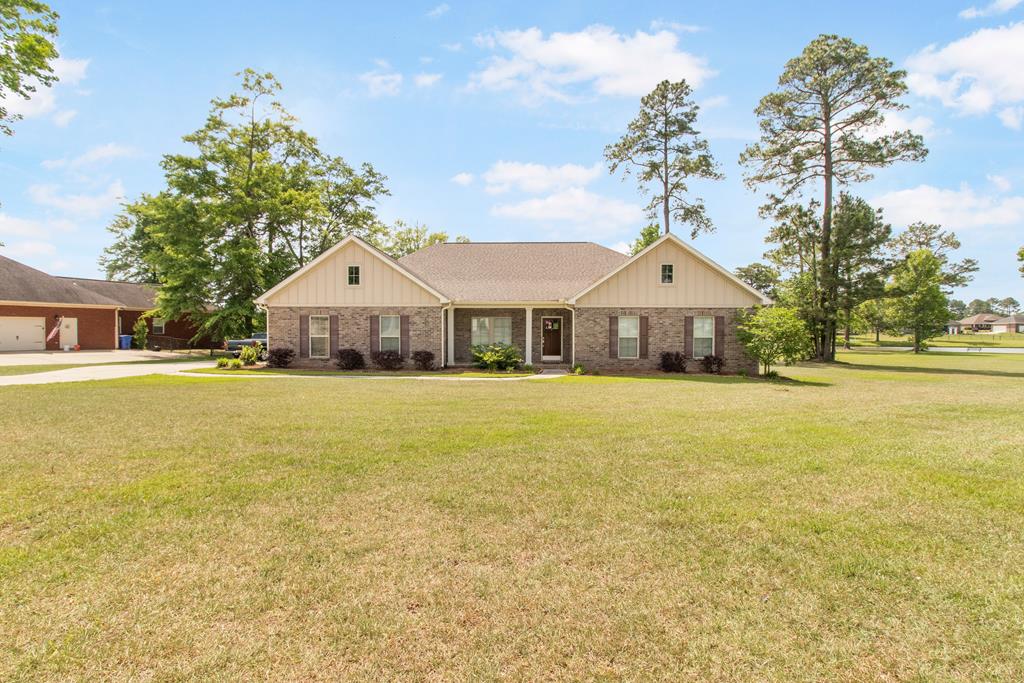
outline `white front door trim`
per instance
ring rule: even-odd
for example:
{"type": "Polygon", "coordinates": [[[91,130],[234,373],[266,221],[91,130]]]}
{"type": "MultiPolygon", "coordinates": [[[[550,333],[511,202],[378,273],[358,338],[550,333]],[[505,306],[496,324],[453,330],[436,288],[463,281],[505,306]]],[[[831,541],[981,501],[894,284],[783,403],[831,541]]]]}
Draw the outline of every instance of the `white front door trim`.
{"type": "Polygon", "coordinates": [[[542,362],[549,361],[561,361],[564,355],[564,325],[562,316],[542,316],[541,319],[541,354],[541,358],[542,362]],[[560,321],[558,330],[560,346],[559,354],[555,356],[544,355],[544,343],[543,339],[544,335],[544,321],[550,319],[560,321]]]}

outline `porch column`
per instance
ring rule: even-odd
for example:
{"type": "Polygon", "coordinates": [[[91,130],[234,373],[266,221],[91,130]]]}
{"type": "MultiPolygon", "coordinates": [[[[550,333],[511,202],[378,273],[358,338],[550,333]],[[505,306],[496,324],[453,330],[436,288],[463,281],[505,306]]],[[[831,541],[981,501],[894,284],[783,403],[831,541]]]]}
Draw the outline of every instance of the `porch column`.
{"type": "Polygon", "coordinates": [[[455,362],[455,323],[454,319],[455,313],[455,306],[450,306],[448,310],[447,327],[447,344],[448,366],[454,366],[455,362]]]}
{"type": "Polygon", "coordinates": [[[531,365],[533,364],[532,345],[532,317],[533,307],[526,307],[526,316],[525,357],[525,363],[531,365]]]}

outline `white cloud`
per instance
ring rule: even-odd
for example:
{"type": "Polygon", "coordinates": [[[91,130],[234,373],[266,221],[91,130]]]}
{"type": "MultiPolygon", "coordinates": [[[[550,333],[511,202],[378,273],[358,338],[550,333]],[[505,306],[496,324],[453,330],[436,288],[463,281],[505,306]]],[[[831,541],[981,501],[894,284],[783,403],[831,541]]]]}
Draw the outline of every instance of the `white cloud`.
{"type": "Polygon", "coordinates": [[[906,60],[909,71],[907,82],[913,92],[921,96],[937,98],[945,105],[965,114],[984,114],[1001,105],[1000,118],[1007,127],[1020,126],[1020,112],[1015,112],[1011,105],[1024,101],[1024,69],[1019,68],[1024,61],[1024,21],[1001,27],[982,29],[940,48],[932,44],[906,60]]]}
{"type": "Polygon", "coordinates": [[[679,50],[677,34],[667,30],[650,33],[638,31],[631,36],[622,34],[607,26],[593,25],[574,33],[553,33],[546,37],[539,28],[495,32],[477,37],[474,42],[482,48],[505,51],[488,59],[483,69],[471,75],[470,89],[518,92],[524,101],[533,104],[547,99],[570,101],[578,97],[579,91],[589,86],[595,94],[606,96],[640,96],[646,94],[661,80],[685,78],[693,87],[697,87],[714,74],[704,58],[679,50]]]}
{"type": "Polygon", "coordinates": [[[1005,13],[1016,7],[1023,0],[994,0],[989,4],[980,8],[972,6],[961,11],[958,16],[964,19],[971,19],[992,16],[1005,13]]]}
{"type": "Polygon", "coordinates": [[[442,79],[443,75],[439,73],[422,73],[415,75],[414,80],[415,86],[421,88],[430,87],[434,85],[442,79]]]}
{"type": "Polygon", "coordinates": [[[429,18],[437,18],[447,13],[452,8],[446,3],[442,3],[429,10],[425,15],[429,18]]]}
{"type": "Polygon", "coordinates": [[[898,110],[885,114],[883,124],[865,133],[865,137],[873,139],[899,131],[909,130],[926,138],[932,138],[940,134],[932,119],[924,116],[908,117],[898,110]]]}
{"type": "MultiPolygon", "coordinates": [[[[5,106],[9,113],[19,115],[26,119],[43,116],[55,111],[57,107],[57,90],[62,86],[71,86],[76,85],[85,78],[89,63],[89,59],[71,59],[60,57],[53,61],[53,71],[58,80],[53,87],[48,88],[41,85],[36,81],[29,81],[37,88],[28,100],[16,96],[5,101],[5,106]]],[[[70,117],[62,124],[62,112],[58,112],[55,116],[55,122],[59,125],[65,125],[70,121],[70,117]]]]}
{"type": "Polygon", "coordinates": [[[75,229],[74,223],[66,220],[47,220],[43,221],[19,218],[0,212],[0,236],[23,237],[45,237],[55,231],[62,232],[68,232],[75,229]]]}
{"type": "Polygon", "coordinates": [[[1009,179],[1004,176],[992,174],[994,175],[987,175],[986,177],[999,191],[1004,192],[1011,190],[1012,185],[1009,179]]]}
{"type": "Polygon", "coordinates": [[[728,104],[728,97],[724,95],[716,95],[708,98],[700,102],[699,105],[702,109],[714,108],[724,106],[728,104]]]}
{"type": "Polygon", "coordinates": [[[618,252],[629,255],[631,251],[630,245],[623,241],[619,241],[609,246],[611,249],[618,252]]]}
{"type": "Polygon", "coordinates": [[[444,50],[451,52],[461,52],[463,48],[462,44],[459,41],[454,43],[442,43],[441,46],[444,50]]]}
{"type": "Polygon", "coordinates": [[[125,192],[122,184],[119,180],[114,182],[103,192],[97,195],[79,194],[73,194],[63,195],[59,193],[59,187],[52,185],[33,185],[28,188],[28,193],[33,202],[51,208],[56,209],[74,217],[83,219],[98,218],[113,209],[123,201],[125,192]]]}
{"type": "Polygon", "coordinates": [[[657,19],[650,22],[650,30],[655,31],[667,30],[679,33],[695,33],[705,30],[704,27],[693,24],[688,24],[672,21],[666,21],[661,19],[657,19]]]}
{"type": "Polygon", "coordinates": [[[61,110],[57,112],[52,116],[52,120],[55,125],[61,128],[67,127],[70,123],[77,115],[77,110],[70,109],[68,110],[61,110]]]}
{"type": "Polygon", "coordinates": [[[996,196],[980,194],[965,184],[955,190],[938,188],[930,185],[923,184],[914,188],[886,193],[874,199],[872,203],[884,210],[886,220],[896,226],[905,225],[918,221],[940,224],[949,229],[964,230],[990,226],[1013,226],[1024,222],[1024,196],[996,196]]]}
{"type": "Polygon", "coordinates": [[[997,113],[998,118],[1005,126],[1014,130],[1020,130],[1024,121],[1024,107],[1008,107],[1004,108],[997,113]]]}
{"type": "Polygon", "coordinates": [[[461,172],[454,175],[450,180],[455,183],[462,186],[468,186],[473,182],[474,178],[473,174],[466,172],[461,172]]]}
{"type": "Polygon", "coordinates": [[[501,161],[497,161],[483,175],[486,185],[485,190],[491,194],[499,194],[514,189],[529,193],[540,193],[555,190],[563,190],[574,187],[581,187],[589,183],[601,175],[603,166],[599,163],[589,166],[574,164],[565,164],[561,166],[546,166],[541,164],[501,161]]]}
{"type": "Polygon", "coordinates": [[[585,229],[594,237],[614,235],[624,227],[642,225],[643,213],[641,207],[618,199],[602,196],[578,187],[573,187],[539,198],[529,199],[521,202],[495,205],[491,210],[492,215],[529,221],[569,223],[577,228],[585,229]]]}
{"type": "Polygon", "coordinates": [[[76,169],[86,166],[92,166],[108,162],[114,159],[134,156],[138,152],[133,148],[115,143],[109,143],[102,145],[96,146],[76,157],[51,160],[43,160],[42,167],[51,170],[62,168],[76,169]]]}
{"type": "Polygon", "coordinates": [[[359,80],[366,84],[371,97],[394,96],[399,94],[403,80],[403,75],[394,71],[386,60],[375,60],[378,68],[360,75],[359,80]]]}
{"type": "Polygon", "coordinates": [[[19,242],[4,246],[3,250],[8,257],[18,259],[52,255],[56,253],[56,247],[52,243],[36,240],[19,242]]]}

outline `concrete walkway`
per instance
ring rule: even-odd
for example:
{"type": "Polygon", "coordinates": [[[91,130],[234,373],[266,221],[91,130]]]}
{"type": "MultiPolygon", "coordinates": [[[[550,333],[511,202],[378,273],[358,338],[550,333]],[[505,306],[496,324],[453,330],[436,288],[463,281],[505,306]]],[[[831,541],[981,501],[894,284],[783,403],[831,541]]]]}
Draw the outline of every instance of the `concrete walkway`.
{"type": "MultiPolygon", "coordinates": [[[[213,367],[211,361],[163,363],[87,366],[29,374],[0,376],[0,386],[27,385],[116,379],[158,374],[163,375],[177,374],[187,370],[213,367]]],[[[216,375],[190,374],[189,377],[218,376],[216,375]]]]}
{"type": "Polygon", "coordinates": [[[159,352],[147,350],[88,350],[76,352],[50,351],[26,351],[4,352],[0,353],[0,366],[45,365],[58,365],[110,363],[129,363],[142,361],[163,360],[181,358],[182,354],[163,351],[159,352]]]}
{"type": "Polygon", "coordinates": [[[540,374],[514,377],[464,377],[439,375],[407,376],[369,375],[365,376],[324,375],[248,374],[211,374],[186,372],[190,370],[214,367],[210,361],[159,364],[127,365],[107,365],[89,366],[22,375],[0,376],[0,386],[31,385],[116,379],[152,375],[179,375],[192,378],[271,379],[352,380],[382,380],[386,381],[403,380],[446,381],[495,381],[506,382],[564,377],[567,373],[563,370],[544,370],[540,374]]]}

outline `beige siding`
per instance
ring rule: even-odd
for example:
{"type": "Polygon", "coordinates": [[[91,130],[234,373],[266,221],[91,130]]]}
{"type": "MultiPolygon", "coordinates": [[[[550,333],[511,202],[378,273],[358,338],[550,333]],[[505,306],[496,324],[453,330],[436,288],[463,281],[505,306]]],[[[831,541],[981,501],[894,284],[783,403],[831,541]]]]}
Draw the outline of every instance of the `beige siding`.
{"type": "Polygon", "coordinates": [[[378,306],[382,305],[397,306],[438,305],[438,298],[412,280],[371,253],[356,242],[350,242],[291,283],[268,298],[267,304],[275,306],[378,306]],[[347,269],[349,265],[361,265],[361,285],[353,287],[347,285],[347,269]]]}
{"type": "Polygon", "coordinates": [[[709,266],[670,240],[665,241],[577,300],[577,306],[706,307],[740,308],[762,303],[757,297],[729,278],[709,266]],[[660,285],[661,264],[674,264],[674,285],[660,285]]]}

